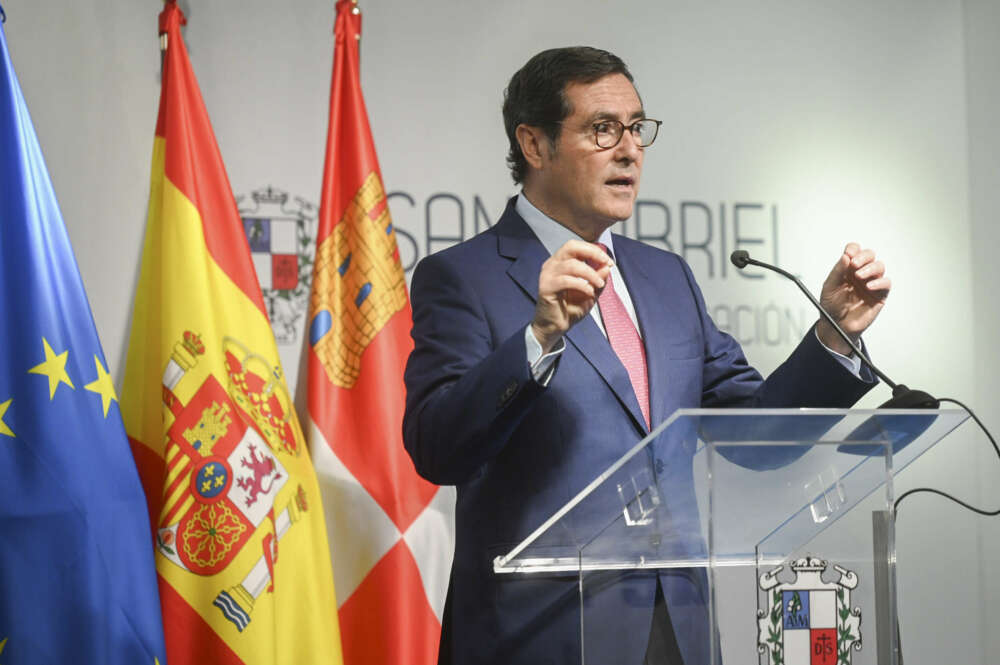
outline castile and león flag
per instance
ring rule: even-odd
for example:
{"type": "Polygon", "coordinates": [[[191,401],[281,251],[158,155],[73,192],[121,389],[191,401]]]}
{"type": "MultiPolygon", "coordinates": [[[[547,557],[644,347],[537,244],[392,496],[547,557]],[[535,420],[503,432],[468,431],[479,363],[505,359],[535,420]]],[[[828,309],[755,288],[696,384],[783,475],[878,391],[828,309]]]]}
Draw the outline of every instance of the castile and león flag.
{"type": "Polygon", "coordinates": [[[342,0],[336,4],[335,41],[328,133],[307,336],[309,442],[323,494],[336,576],[345,664],[430,665],[437,662],[442,616],[454,543],[453,490],[432,485],[417,475],[402,443],[401,427],[405,397],[402,373],[411,348],[411,312],[394,230],[361,88],[359,44],[362,18],[356,3],[342,0]]]}

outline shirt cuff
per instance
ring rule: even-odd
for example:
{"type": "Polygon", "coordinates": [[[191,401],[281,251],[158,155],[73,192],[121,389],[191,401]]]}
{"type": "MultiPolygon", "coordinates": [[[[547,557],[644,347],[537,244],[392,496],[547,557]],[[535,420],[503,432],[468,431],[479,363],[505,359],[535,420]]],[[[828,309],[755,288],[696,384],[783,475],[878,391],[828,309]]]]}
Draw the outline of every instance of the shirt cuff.
{"type": "Polygon", "coordinates": [[[821,346],[837,360],[840,364],[857,378],[863,380],[861,376],[862,361],[853,351],[850,356],[846,356],[835,351],[826,346],[819,337],[818,332],[814,329],[814,333],[821,346]]]}
{"type": "Polygon", "coordinates": [[[549,353],[544,354],[541,344],[535,337],[530,324],[525,329],[525,341],[527,353],[527,360],[534,380],[542,386],[547,386],[555,372],[556,362],[565,348],[565,342],[561,337],[549,353]]]}

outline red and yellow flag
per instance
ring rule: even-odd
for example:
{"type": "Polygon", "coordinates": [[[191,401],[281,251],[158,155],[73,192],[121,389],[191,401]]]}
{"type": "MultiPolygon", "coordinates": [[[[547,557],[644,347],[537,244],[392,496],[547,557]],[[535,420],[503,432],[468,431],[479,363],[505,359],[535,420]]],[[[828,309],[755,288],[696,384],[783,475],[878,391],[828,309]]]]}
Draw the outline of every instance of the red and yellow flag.
{"type": "Polygon", "coordinates": [[[334,565],[341,593],[339,610],[346,663],[350,665],[428,665],[437,662],[440,624],[453,549],[453,491],[430,484],[417,476],[402,443],[401,428],[405,397],[403,371],[412,343],[409,334],[412,323],[404,276],[360,85],[359,64],[360,13],[354,1],[342,0],[336,4],[335,45],[328,134],[309,319],[308,380],[309,440],[324,497],[334,565]]]}
{"type": "Polygon", "coordinates": [[[160,37],[165,40],[161,95],[152,162],[150,200],[140,279],[135,299],[121,409],[145,487],[153,526],[168,660],[171,665],[203,663],[342,663],[336,605],[320,491],[284,376],[240,217],[179,28],[186,20],[173,0],[160,13],[160,37]]]}

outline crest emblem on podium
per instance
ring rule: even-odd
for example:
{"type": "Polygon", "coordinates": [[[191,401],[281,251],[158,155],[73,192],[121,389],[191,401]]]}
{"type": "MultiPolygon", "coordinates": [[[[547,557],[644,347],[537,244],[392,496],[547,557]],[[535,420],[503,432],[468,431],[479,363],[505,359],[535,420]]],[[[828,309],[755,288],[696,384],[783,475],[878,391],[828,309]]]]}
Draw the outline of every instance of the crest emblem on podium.
{"type": "Polygon", "coordinates": [[[780,582],[778,576],[785,566],[779,566],[759,577],[759,587],[766,599],[763,607],[757,611],[758,623],[758,653],[770,655],[770,665],[850,665],[852,650],[859,651],[862,645],[860,630],[861,612],[859,608],[851,608],[850,602],[851,592],[858,584],[857,574],[836,565],[832,567],[841,575],[836,581],[823,581],[822,576],[827,567],[826,561],[811,556],[793,562],[790,566],[795,575],[792,581],[780,582]]]}

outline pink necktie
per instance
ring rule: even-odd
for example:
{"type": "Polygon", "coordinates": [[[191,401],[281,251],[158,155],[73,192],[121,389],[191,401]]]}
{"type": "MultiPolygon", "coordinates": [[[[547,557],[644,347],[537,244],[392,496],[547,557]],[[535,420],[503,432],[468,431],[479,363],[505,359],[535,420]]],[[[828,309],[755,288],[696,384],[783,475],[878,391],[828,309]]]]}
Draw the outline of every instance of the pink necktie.
{"type": "MultiPolygon", "coordinates": [[[[649,402],[649,395],[646,358],[643,343],[621,299],[615,291],[612,278],[609,274],[604,288],[598,298],[598,303],[607,336],[613,349],[624,366],[629,376],[643,416],[648,427],[650,427],[649,402]]],[[[607,254],[608,248],[601,243],[595,243],[607,254]]]]}

